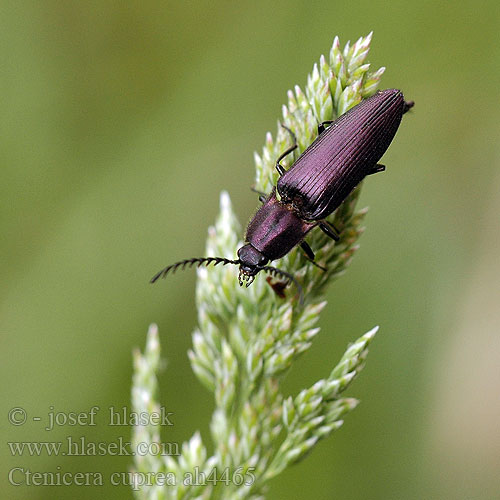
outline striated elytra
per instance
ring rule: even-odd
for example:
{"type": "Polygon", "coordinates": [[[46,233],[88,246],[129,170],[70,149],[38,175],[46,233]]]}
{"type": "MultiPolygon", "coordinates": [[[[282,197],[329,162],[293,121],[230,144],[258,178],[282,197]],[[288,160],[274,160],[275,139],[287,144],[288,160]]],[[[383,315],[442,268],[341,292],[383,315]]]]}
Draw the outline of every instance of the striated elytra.
{"type": "Polygon", "coordinates": [[[294,140],[294,145],[287,149],[276,161],[276,167],[280,175],[277,185],[267,197],[261,196],[262,205],[251,220],[246,231],[245,243],[238,251],[238,259],[234,260],[216,257],[197,258],[180,261],[165,268],[152,278],[152,283],[181,267],[215,264],[234,264],[240,266],[239,283],[249,286],[258,272],[263,271],[283,277],[294,282],[300,290],[300,286],[292,275],[282,270],[266,265],[271,261],[281,258],[299,244],[314,264],[314,252],[304,240],[307,233],[316,226],[334,239],[338,239],[338,231],[325,220],[345,199],[354,188],[368,175],[382,171],[386,168],[378,162],[388,148],[396,133],[403,115],[414,103],[405,101],[402,91],[395,89],[387,89],[376,93],[348,111],[333,122],[325,122],[318,125],[318,136],[287,171],[280,163],[283,158],[297,148],[294,133],[288,129],[294,140]]]}

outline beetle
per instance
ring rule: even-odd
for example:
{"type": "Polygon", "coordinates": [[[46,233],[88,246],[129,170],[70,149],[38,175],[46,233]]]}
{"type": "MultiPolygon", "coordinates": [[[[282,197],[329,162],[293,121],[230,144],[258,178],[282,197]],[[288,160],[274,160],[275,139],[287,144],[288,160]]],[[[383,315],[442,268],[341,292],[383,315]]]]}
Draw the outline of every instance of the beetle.
{"type": "Polygon", "coordinates": [[[293,137],[295,143],[280,155],[275,166],[280,176],[276,185],[268,196],[261,194],[260,199],[263,203],[249,223],[245,237],[245,243],[237,252],[238,259],[233,260],[220,257],[210,257],[187,259],[168,266],[159,272],[151,279],[151,283],[180,268],[221,263],[239,265],[239,284],[249,286],[261,270],[295,283],[300,293],[300,286],[292,275],[267,264],[284,256],[299,244],[309,259],[314,263],[314,252],[304,239],[308,232],[317,226],[332,239],[339,240],[338,231],[324,219],[337,209],[350,193],[366,176],[385,170],[385,166],[378,163],[395,136],[403,115],[414,105],[413,101],[405,101],[402,91],[395,89],[387,89],[376,93],[349,110],[334,121],[321,122],[318,126],[318,136],[287,171],[280,162],[297,148],[296,138],[292,131],[283,125],[293,137]]]}

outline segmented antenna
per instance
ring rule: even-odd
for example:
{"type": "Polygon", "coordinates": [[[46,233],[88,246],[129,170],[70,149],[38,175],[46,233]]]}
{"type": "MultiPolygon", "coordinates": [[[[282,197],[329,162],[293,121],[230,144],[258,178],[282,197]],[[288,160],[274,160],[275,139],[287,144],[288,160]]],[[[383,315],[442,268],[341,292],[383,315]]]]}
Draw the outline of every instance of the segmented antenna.
{"type": "Polygon", "coordinates": [[[232,264],[239,265],[241,261],[237,260],[232,260],[220,257],[207,257],[205,258],[194,258],[183,260],[168,266],[157,273],[150,281],[150,283],[154,283],[160,278],[165,278],[171,270],[172,274],[180,267],[184,270],[187,265],[190,269],[195,264],[198,268],[202,265],[209,266],[212,262],[215,266],[221,263],[223,265],[232,264]]]}
{"type": "MultiPolygon", "coordinates": [[[[219,264],[225,265],[230,264],[237,265],[241,264],[241,260],[233,260],[220,257],[206,257],[204,258],[193,258],[180,261],[168,266],[157,273],[150,281],[150,283],[154,283],[161,278],[165,278],[169,272],[173,273],[180,267],[183,271],[187,265],[190,269],[194,265],[199,268],[202,265],[207,266],[213,263],[215,266],[219,264]]],[[[257,267],[258,271],[265,271],[273,276],[280,276],[284,278],[289,282],[293,282],[297,289],[299,297],[299,303],[303,306],[303,292],[300,283],[289,273],[280,269],[270,266],[265,266],[261,267],[257,267]]],[[[238,279],[241,287],[246,280],[246,286],[248,287],[253,281],[255,276],[247,276],[241,272],[238,279]]]]}
{"type": "Polygon", "coordinates": [[[259,269],[267,272],[273,276],[277,275],[283,277],[289,281],[293,282],[297,289],[299,300],[300,305],[303,305],[304,301],[303,290],[300,284],[294,277],[294,276],[287,272],[275,267],[269,266],[264,266],[259,268],[259,269]]]}

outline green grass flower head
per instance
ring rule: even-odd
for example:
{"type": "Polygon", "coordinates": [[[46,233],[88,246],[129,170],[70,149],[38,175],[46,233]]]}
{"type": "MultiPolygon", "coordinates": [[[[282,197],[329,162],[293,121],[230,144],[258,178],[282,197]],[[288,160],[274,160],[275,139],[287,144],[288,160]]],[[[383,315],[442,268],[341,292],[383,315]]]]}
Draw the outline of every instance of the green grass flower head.
{"type": "MultiPolygon", "coordinates": [[[[376,332],[375,328],[358,339],[349,347],[340,361],[325,378],[294,396],[285,397],[280,388],[283,377],[301,354],[308,350],[319,331],[317,325],[320,312],[327,305],[324,297],[328,284],[345,272],[357,249],[366,209],[356,210],[356,203],[362,186],[358,186],[328,219],[340,232],[340,240],[335,242],[319,230],[310,232],[307,240],[315,252],[317,263],[326,268],[326,272],[313,265],[296,249],[277,262],[276,266],[290,273],[302,284],[305,301],[301,303],[292,288],[286,288],[286,299],[279,298],[262,275],[257,276],[253,285],[248,288],[238,286],[238,271],[235,266],[199,268],[196,295],[198,325],[193,334],[193,345],[188,355],[194,372],[200,381],[214,396],[214,410],[210,427],[214,451],[210,456],[198,432],[182,446],[179,456],[161,455],[135,455],[134,472],[138,478],[152,472],[170,476],[170,484],[135,482],[134,493],[138,499],[263,499],[270,479],[307,455],[319,441],[341,426],[345,415],[357,406],[357,400],[342,395],[363,367],[368,347],[376,332]],[[206,479],[201,482],[189,481],[195,474],[206,479]]],[[[336,118],[376,91],[385,68],[372,71],[367,60],[372,34],[342,48],[336,36],[327,58],[322,56],[308,77],[305,90],[297,86],[289,92],[274,137],[268,132],[261,154],[255,153],[255,190],[269,193],[277,181],[276,160],[290,145],[290,136],[282,124],[296,132],[298,148],[284,160],[288,168],[316,138],[318,123],[336,118]]],[[[154,324],[149,330],[146,348],[143,354],[136,351],[132,392],[133,411],[158,412],[158,372],[160,364],[160,347],[157,328],[154,324]]],[[[220,211],[214,226],[209,228],[205,254],[233,259],[241,244],[242,229],[233,211],[229,195],[224,191],[220,197],[220,211]]],[[[158,427],[146,425],[133,428],[133,443],[159,443],[158,427]]]]}

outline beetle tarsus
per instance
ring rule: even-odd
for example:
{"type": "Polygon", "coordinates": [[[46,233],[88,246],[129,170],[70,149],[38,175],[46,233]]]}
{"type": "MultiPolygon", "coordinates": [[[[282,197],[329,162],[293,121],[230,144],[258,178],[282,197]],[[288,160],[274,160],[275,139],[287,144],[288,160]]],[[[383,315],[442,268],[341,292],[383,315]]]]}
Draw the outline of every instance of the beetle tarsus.
{"type": "Polygon", "coordinates": [[[315,255],[309,244],[305,241],[304,241],[300,243],[300,247],[302,248],[305,253],[306,258],[315,266],[322,270],[326,272],[327,270],[326,268],[318,264],[315,260],[315,255]]]}
{"type": "Polygon", "coordinates": [[[306,258],[315,266],[322,270],[326,272],[327,270],[328,269],[323,266],[319,265],[315,260],[315,255],[309,244],[305,241],[304,241],[300,243],[300,247],[302,248],[305,253],[306,258]]]}
{"type": "Polygon", "coordinates": [[[372,175],[381,172],[385,171],[386,167],[385,165],[380,164],[376,164],[368,173],[367,175],[372,175]]]}
{"type": "Polygon", "coordinates": [[[286,169],[282,166],[280,162],[289,154],[294,151],[298,147],[296,137],[292,130],[290,129],[286,126],[282,124],[281,125],[282,127],[289,132],[292,137],[293,141],[293,145],[291,146],[282,153],[277,160],[275,166],[280,176],[282,176],[286,171],[286,169]]]}
{"type": "Polygon", "coordinates": [[[282,128],[283,128],[291,135],[293,142],[293,146],[297,147],[297,141],[295,133],[288,127],[282,123],[281,124],[282,128]]]}

